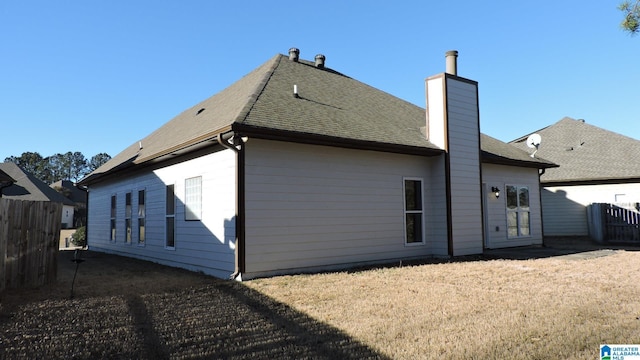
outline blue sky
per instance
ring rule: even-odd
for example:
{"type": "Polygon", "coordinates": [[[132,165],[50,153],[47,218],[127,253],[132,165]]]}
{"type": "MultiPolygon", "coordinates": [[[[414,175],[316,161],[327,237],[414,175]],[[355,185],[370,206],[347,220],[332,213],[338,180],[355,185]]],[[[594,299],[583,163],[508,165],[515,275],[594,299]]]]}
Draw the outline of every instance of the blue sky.
{"type": "Polygon", "coordinates": [[[227,87],[277,53],[286,54],[290,47],[299,47],[302,58],[311,60],[318,52],[326,55],[326,66],[424,108],[424,78],[445,71],[445,51],[458,49],[458,75],[479,81],[481,130],[505,142],[547,126],[566,116],[583,119],[587,122],[640,140],[640,97],[636,89],[640,81],[640,37],[631,37],[618,28],[622,15],[616,8],[618,1],[419,1],[210,1],[200,0],[178,1],[3,1],[0,5],[0,127],[2,134],[0,159],[32,150],[46,157],[59,152],[80,151],[88,158],[103,151],[113,156],[189,107],[227,87]]]}

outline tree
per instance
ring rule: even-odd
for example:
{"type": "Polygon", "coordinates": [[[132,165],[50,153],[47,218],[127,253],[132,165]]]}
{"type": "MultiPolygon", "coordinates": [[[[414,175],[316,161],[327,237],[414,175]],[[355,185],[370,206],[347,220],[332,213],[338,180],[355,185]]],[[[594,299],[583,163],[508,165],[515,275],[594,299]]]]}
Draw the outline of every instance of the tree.
{"type": "Polygon", "coordinates": [[[624,0],[617,8],[624,13],[624,18],[620,25],[626,31],[633,35],[637,34],[640,30],[640,0],[628,1],[630,0],[624,0]]]}
{"type": "Polygon", "coordinates": [[[68,167],[67,179],[76,182],[86,174],[88,169],[87,165],[87,161],[84,155],[80,152],[67,152],[64,156],[65,162],[68,167]]]}
{"type": "Polygon", "coordinates": [[[88,171],[89,173],[95,170],[105,163],[111,159],[111,156],[106,153],[100,153],[98,154],[93,156],[90,160],[88,164],[88,171]]]}
{"type": "Polygon", "coordinates": [[[12,156],[4,159],[5,162],[12,162],[19,166],[22,169],[32,174],[38,178],[43,179],[48,177],[47,170],[48,172],[48,167],[46,164],[47,161],[37,152],[24,152],[20,157],[12,156]]]}
{"type": "Polygon", "coordinates": [[[48,157],[44,158],[37,152],[24,152],[20,157],[12,156],[5,158],[4,162],[13,162],[21,168],[46,183],[50,184],[60,180],[71,180],[76,182],[89,173],[112,158],[107,153],[100,153],[91,158],[91,162],[88,162],[84,155],[80,152],[69,152],[62,154],[58,153],[48,157]]]}

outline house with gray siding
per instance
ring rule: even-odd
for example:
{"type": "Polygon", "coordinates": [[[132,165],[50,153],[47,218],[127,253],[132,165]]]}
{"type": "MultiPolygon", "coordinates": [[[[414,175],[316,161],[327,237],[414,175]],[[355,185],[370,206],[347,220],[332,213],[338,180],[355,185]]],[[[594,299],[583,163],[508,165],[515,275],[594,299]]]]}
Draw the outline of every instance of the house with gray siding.
{"type": "Polygon", "coordinates": [[[278,54],[227,88],[188,109],[112,158],[81,181],[88,189],[88,248],[199,271],[223,278],[246,279],[281,274],[345,268],[360,265],[430,257],[478,254],[489,248],[542,244],[542,222],[539,198],[539,171],[556,165],[479,132],[479,100],[477,82],[456,75],[456,51],[447,53],[447,72],[426,78],[426,110],[326,67],[322,54],[311,61],[302,60],[294,47],[286,55],[278,54]]]}
{"type": "MultiPolygon", "coordinates": [[[[590,236],[587,209],[591,203],[640,203],[640,141],[590,124],[584,120],[566,117],[553,124],[533,132],[540,135],[542,139],[537,155],[556,163],[560,167],[547,169],[541,176],[544,234],[548,236],[590,236]]],[[[527,149],[526,140],[530,133],[509,143],[523,150],[527,149]]]]}

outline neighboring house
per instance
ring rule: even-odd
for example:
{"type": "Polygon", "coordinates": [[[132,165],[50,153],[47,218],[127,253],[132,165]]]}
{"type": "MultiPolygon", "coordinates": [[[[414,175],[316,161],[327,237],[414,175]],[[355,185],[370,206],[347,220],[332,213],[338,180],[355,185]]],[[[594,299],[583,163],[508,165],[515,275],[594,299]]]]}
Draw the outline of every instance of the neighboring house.
{"type": "Polygon", "coordinates": [[[50,185],[50,186],[73,202],[75,206],[74,217],[72,228],[75,228],[86,225],[86,213],[87,191],[79,187],[73,182],[69,180],[60,180],[50,185]]]}
{"type": "Polygon", "coordinates": [[[62,217],[61,222],[63,228],[73,226],[74,208],[74,203],[31,174],[23,170],[16,164],[10,162],[0,163],[0,170],[15,180],[13,184],[2,189],[2,197],[8,199],[35,201],[49,201],[63,203],[62,217]]]}
{"type": "MultiPolygon", "coordinates": [[[[544,229],[545,236],[589,236],[589,229],[587,217],[587,206],[593,203],[617,203],[640,202],[640,141],[589,124],[584,121],[565,117],[556,123],[535,132],[540,135],[542,140],[537,155],[561,166],[546,170],[541,176],[544,229]]],[[[525,142],[530,133],[510,143],[520,148],[529,150],[525,142]]]]}
{"type": "Polygon", "coordinates": [[[539,170],[557,165],[529,156],[527,152],[479,133],[478,83],[455,75],[455,52],[447,55],[447,72],[426,79],[428,110],[421,108],[325,67],[325,56],[317,55],[314,62],[300,60],[298,49],[291,49],[288,56],[278,54],[228,88],[182,113],[84,178],[80,184],[88,187],[88,243],[90,249],[140,258],[222,277],[245,279],[259,276],[350,267],[357,265],[436,256],[479,254],[486,248],[542,244],[542,231],[539,197],[539,170]]]}

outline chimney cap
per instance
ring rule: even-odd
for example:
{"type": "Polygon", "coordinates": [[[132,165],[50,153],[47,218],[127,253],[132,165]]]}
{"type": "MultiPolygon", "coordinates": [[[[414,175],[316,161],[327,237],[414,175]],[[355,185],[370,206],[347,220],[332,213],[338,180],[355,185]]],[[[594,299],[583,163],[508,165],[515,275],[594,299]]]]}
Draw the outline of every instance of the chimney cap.
{"type": "Polygon", "coordinates": [[[457,76],[457,63],[458,51],[456,50],[450,50],[445,53],[446,63],[446,73],[457,76]]]}
{"type": "Polygon", "coordinates": [[[315,66],[318,68],[324,68],[325,61],[326,57],[322,54],[317,54],[315,57],[315,66]]]}
{"type": "Polygon", "coordinates": [[[297,48],[293,47],[289,49],[289,59],[295,62],[297,62],[299,58],[300,50],[297,48]]]}

